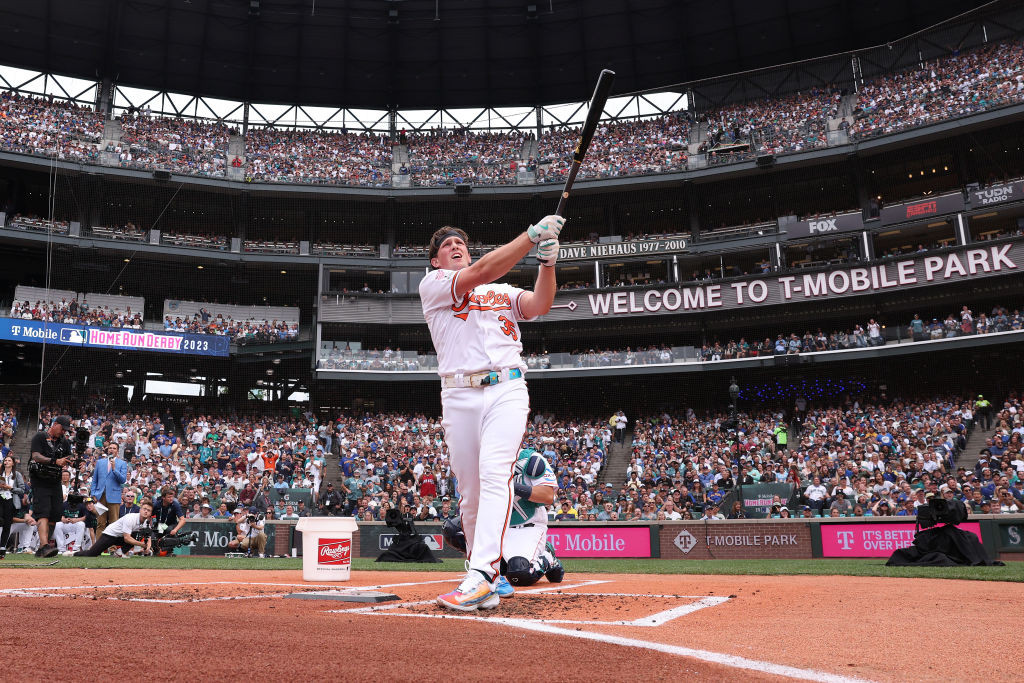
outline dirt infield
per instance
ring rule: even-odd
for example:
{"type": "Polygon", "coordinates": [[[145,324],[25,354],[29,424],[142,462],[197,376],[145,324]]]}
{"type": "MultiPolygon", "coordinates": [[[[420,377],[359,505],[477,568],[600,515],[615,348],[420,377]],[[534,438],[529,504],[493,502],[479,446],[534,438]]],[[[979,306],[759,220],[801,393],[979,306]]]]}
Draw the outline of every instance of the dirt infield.
{"type": "Polygon", "coordinates": [[[658,680],[692,675],[708,680],[805,678],[815,680],[947,680],[951,677],[1008,681],[1016,678],[1024,646],[1012,623],[1024,594],[1024,584],[941,580],[820,577],[569,575],[560,586],[543,582],[504,601],[497,610],[465,615],[442,611],[431,600],[455,584],[456,574],[355,571],[352,582],[327,586],[303,583],[300,571],[122,570],[41,570],[0,572],[0,604],[8,624],[6,650],[22,655],[5,659],[8,680],[50,680],[67,672],[67,656],[72,652],[90,677],[245,678],[264,680],[284,678],[382,680],[491,679],[510,671],[519,679],[658,680]],[[335,601],[286,599],[287,593],[372,587],[397,594],[401,601],[371,605],[335,601]],[[41,660],[27,655],[38,645],[53,655],[41,660]],[[94,644],[69,648],[69,638],[87,640],[94,634],[94,644]]]}

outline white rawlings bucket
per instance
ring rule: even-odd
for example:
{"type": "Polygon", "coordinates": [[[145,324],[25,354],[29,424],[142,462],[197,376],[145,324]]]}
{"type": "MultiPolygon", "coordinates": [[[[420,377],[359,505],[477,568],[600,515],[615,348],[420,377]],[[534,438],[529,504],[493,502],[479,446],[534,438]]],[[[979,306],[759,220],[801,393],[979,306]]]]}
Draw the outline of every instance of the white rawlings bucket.
{"type": "Polygon", "coordinates": [[[351,517],[305,517],[298,520],[296,530],[302,533],[303,561],[303,580],[312,582],[335,581],[345,581],[350,580],[352,552],[352,535],[357,529],[356,520],[351,517]]]}

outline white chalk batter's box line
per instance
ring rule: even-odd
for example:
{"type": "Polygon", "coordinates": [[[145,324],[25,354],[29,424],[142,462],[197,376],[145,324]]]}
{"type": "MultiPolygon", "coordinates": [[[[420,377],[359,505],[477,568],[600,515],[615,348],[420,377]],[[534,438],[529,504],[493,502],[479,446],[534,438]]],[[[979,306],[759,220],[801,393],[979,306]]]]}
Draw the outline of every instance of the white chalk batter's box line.
{"type": "Polygon", "coordinates": [[[629,621],[587,621],[494,617],[454,614],[446,611],[442,614],[396,612],[397,609],[434,604],[433,600],[325,611],[329,613],[354,614],[477,621],[544,633],[685,657],[705,662],[757,673],[827,683],[868,683],[862,679],[820,670],[808,669],[767,661],[761,661],[735,655],[579,629],[581,625],[651,627],[660,626],[686,614],[728,602],[731,598],[716,596],[691,596],[659,594],[567,592],[574,589],[609,583],[604,580],[593,580],[570,585],[560,584],[549,587],[516,591],[517,595],[547,596],[554,593],[564,593],[568,595],[652,598],[663,600],[695,600],[658,613],[629,621]],[[566,624],[577,628],[564,628],[566,624]]]}
{"type": "MultiPolygon", "coordinates": [[[[134,588],[151,588],[155,589],[197,586],[248,586],[294,588],[326,588],[340,594],[355,592],[443,583],[450,584],[451,578],[431,581],[394,583],[365,586],[352,586],[340,588],[335,584],[246,582],[236,581],[181,582],[163,583],[82,585],[66,586],[31,587],[0,589],[0,596],[39,598],[68,598],[67,591],[88,590],[115,590],[134,588]]],[[[282,598],[291,592],[255,595],[221,596],[194,598],[145,598],[87,594],[81,597],[85,599],[97,598],[107,600],[170,604],[195,603],[217,601],[282,598]]]]}
{"type": "MultiPolygon", "coordinates": [[[[573,589],[597,585],[608,581],[588,581],[578,584],[517,591],[515,595],[522,596],[551,597],[562,593],[573,596],[645,598],[663,600],[689,600],[693,601],[653,614],[630,620],[603,621],[599,620],[544,619],[518,619],[518,621],[553,624],[649,627],[657,627],[686,614],[727,602],[728,597],[673,595],[637,593],[585,592],[567,592],[573,589]]],[[[473,621],[494,621],[494,618],[469,614],[454,614],[447,612],[434,614],[428,613],[407,613],[394,611],[399,609],[435,604],[434,600],[419,601],[336,610],[328,610],[327,613],[366,614],[420,618],[434,618],[457,619],[473,621]]]]}

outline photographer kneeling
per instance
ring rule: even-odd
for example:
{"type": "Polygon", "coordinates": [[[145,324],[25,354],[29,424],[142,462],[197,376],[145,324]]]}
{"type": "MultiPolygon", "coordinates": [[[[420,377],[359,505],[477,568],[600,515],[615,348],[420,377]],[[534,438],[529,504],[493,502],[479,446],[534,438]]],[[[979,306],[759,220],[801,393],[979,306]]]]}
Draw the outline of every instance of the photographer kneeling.
{"type": "Polygon", "coordinates": [[[258,514],[258,509],[254,507],[246,508],[239,504],[234,511],[234,518],[237,534],[236,538],[228,543],[229,550],[239,548],[251,555],[253,548],[261,558],[265,557],[265,551],[267,536],[264,531],[265,524],[262,516],[258,514]]]}
{"type": "MultiPolygon", "coordinates": [[[[158,541],[167,536],[175,536],[185,524],[186,520],[181,505],[175,498],[175,487],[167,485],[161,489],[161,498],[156,501],[153,510],[153,519],[154,535],[158,541]]],[[[161,551],[165,549],[158,544],[161,551]]]]}
{"type": "Polygon", "coordinates": [[[153,504],[149,498],[144,498],[141,502],[139,512],[126,514],[107,526],[97,540],[89,550],[76,552],[75,557],[96,557],[112,546],[120,544],[120,548],[124,551],[130,550],[132,546],[139,547],[146,551],[151,551],[151,537],[140,541],[131,535],[148,524],[151,520],[153,512],[153,504]]]}

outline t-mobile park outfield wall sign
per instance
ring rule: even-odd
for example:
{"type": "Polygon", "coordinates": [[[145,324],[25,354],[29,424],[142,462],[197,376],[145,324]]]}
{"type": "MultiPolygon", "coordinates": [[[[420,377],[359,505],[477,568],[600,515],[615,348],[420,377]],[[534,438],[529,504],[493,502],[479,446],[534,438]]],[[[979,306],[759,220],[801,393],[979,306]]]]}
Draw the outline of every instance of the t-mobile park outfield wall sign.
{"type": "MultiPolygon", "coordinates": [[[[559,557],[626,558],[648,558],[652,556],[651,530],[649,526],[628,527],[624,526],[553,526],[549,526],[547,539],[554,546],[559,557]]],[[[396,538],[394,530],[382,525],[370,524],[359,524],[361,558],[375,556],[390,546],[396,538]]],[[[416,523],[416,531],[422,535],[426,544],[436,557],[463,557],[462,553],[454,549],[445,541],[441,532],[441,525],[433,523],[416,523]]]]}
{"type": "Polygon", "coordinates": [[[42,343],[93,348],[122,349],[208,356],[229,356],[229,341],[227,336],[195,334],[185,334],[125,329],[89,327],[20,319],[0,318],[0,339],[24,342],[42,343]]]}
{"type": "Polygon", "coordinates": [[[691,313],[790,303],[799,303],[879,293],[891,290],[961,282],[980,278],[1019,273],[1024,269],[1024,241],[981,247],[967,247],[939,255],[921,257],[875,265],[750,279],[730,283],[588,294],[559,293],[552,311],[544,319],[577,319],[581,316],[600,317],[691,313]]]}
{"type": "MultiPolygon", "coordinates": [[[[820,527],[823,557],[889,557],[895,550],[910,546],[913,542],[916,533],[915,524],[911,523],[900,524],[896,523],[874,524],[846,524],[822,523],[820,527]]],[[[982,541],[980,524],[975,521],[958,525],[964,530],[973,533],[982,541]]]]}

